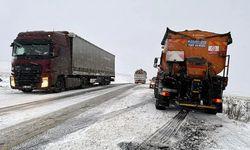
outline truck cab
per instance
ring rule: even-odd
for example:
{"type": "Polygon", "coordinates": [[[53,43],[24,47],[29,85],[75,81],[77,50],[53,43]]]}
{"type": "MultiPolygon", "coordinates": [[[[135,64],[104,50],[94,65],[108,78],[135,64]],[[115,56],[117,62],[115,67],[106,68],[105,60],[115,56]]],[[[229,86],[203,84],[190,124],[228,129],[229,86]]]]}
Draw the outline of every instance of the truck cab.
{"type": "Polygon", "coordinates": [[[12,49],[12,64],[10,82],[11,80],[11,88],[16,89],[22,90],[24,92],[30,92],[35,89],[41,89],[46,90],[53,89],[60,90],[63,86],[63,82],[59,80],[61,74],[66,75],[70,72],[69,64],[68,61],[70,61],[69,54],[69,49],[68,40],[65,35],[68,32],[39,32],[23,32],[19,33],[17,37],[11,45],[12,49]]]}

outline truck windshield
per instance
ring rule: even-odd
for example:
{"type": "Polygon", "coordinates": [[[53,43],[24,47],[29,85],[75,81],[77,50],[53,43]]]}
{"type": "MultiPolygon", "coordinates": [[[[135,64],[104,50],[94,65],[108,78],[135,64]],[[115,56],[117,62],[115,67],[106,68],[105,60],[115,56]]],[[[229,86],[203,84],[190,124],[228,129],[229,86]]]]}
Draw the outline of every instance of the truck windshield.
{"type": "Polygon", "coordinates": [[[18,44],[20,45],[15,45],[14,48],[13,54],[14,56],[23,55],[35,55],[48,56],[50,51],[50,47],[49,44],[43,45],[37,45],[33,44],[29,45],[22,45],[18,44]]]}

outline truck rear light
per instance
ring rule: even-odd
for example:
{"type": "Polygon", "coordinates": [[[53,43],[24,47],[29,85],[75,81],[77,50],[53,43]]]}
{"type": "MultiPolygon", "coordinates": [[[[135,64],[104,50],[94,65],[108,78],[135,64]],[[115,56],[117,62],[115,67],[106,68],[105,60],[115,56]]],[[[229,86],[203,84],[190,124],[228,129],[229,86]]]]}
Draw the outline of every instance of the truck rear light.
{"type": "Polygon", "coordinates": [[[223,86],[226,87],[227,85],[228,78],[226,77],[225,77],[223,82],[223,86]]]}
{"type": "Polygon", "coordinates": [[[15,83],[14,78],[13,76],[10,77],[11,81],[10,79],[11,85],[13,87],[15,87],[15,83]]]}
{"type": "Polygon", "coordinates": [[[224,101],[222,99],[216,98],[217,99],[212,99],[212,102],[217,103],[222,103],[224,101]]]}
{"type": "Polygon", "coordinates": [[[136,83],[139,81],[135,80],[136,83]]]}
{"type": "Polygon", "coordinates": [[[163,91],[159,93],[161,94],[159,95],[166,96],[170,96],[170,93],[163,91]]]}
{"type": "Polygon", "coordinates": [[[44,77],[42,78],[42,82],[41,86],[42,88],[47,87],[48,87],[49,81],[48,82],[48,77],[44,77]]]}

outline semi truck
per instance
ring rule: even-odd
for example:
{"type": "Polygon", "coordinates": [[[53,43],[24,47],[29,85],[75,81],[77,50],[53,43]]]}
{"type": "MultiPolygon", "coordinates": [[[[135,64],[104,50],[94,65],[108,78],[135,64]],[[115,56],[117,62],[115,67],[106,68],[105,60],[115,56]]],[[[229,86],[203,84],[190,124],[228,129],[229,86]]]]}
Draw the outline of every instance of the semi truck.
{"type": "Polygon", "coordinates": [[[99,85],[108,85],[112,81],[114,81],[115,75],[115,55],[112,54],[102,49],[77,35],[71,32],[65,31],[30,31],[28,32],[20,32],[11,44],[12,50],[12,64],[10,80],[10,85],[12,89],[18,89],[24,92],[31,92],[34,90],[46,90],[56,92],[60,92],[66,89],[80,88],[84,88],[95,83],[99,83],[99,85]]]}
{"type": "Polygon", "coordinates": [[[177,32],[167,28],[161,43],[163,51],[162,50],[160,59],[155,58],[154,63],[154,67],[158,69],[155,91],[156,102],[155,105],[156,109],[166,109],[170,103],[176,104],[183,107],[196,108],[201,109],[209,113],[214,114],[222,112],[223,92],[227,86],[230,56],[228,54],[228,45],[232,43],[231,33],[220,34],[216,33],[198,30],[188,30],[177,32]]]}
{"type": "Polygon", "coordinates": [[[139,69],[135,71],[134,76],[135,84],[141,83],[144,84],[146,83],[147,76],[147,72],[142,69],[139,69]]]}

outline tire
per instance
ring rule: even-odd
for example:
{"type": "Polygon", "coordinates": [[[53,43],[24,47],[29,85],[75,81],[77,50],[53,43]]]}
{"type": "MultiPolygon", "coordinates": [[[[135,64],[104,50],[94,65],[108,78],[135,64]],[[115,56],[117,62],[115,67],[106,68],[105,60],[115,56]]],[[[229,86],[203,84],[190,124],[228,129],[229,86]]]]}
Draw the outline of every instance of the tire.
{"type": "Polygon", "coordinates": [[[161,106],[160,105],[157,99],[156,98],[155,106],[157,110],[165,110],[165,107],[161,106]]]}
{"type": "Polygon", "coordinates": [[[158,96],[158,89],[154,87],[154,95],[156,99],[158,96]]]}
{"type": "Polygon", "coordinates": [[[80,88],[83,89],[87,86],[87,82],[85,78],[83,78],[82,77],[81,82],[80,88]]]}
{"type": "Polygon", "coordinates": [[[100,83],[99,81],[99,85],[103,86],[104,84],[105,86],[105,79],[102,79],[100,83]]]}
{"type": "Polygon", "coordinates": [[[23,89],[22,92],[26,93],[30,93],[34,90],[32,89],[23,89]]]}
{"type": "Polygon", "coordinates": [[[65,85],[63,81],[63,79],[57,79],[55,86],[54,92],[57,93],[61,92],[65,89],[65,85]]]}
{"type": "Polygon", "coordinates": [[[154,88],[154,95],[156,99],[158,96],[158,80],[156,80],[155,84],[153,90],[154,88]]]}

